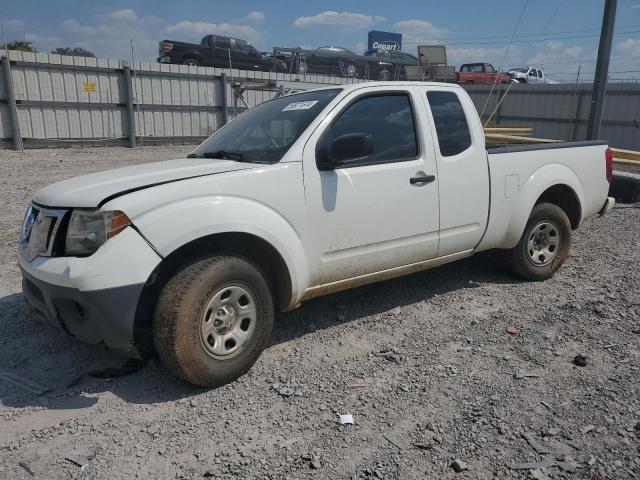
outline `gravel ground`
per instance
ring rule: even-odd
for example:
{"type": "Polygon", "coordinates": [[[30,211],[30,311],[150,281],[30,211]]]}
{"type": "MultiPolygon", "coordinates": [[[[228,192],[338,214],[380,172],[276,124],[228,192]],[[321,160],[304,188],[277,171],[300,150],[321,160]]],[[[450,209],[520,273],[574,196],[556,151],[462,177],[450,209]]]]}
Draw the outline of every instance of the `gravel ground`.
{"type": "Polygon", "coordinates": [[[232,384],[210,391],[194,388],[172,377],[155,359],[133,374],[110,379],[96,378],[87,373],[124,363],[97,347],[82,345],[32,318],[22,300],[14,253],[19,226],[28,197],[38,187],[80,173],[134,163],[178,156],[190,147],[168,147],[38,150],[20,154],[0,150],[0,184],[5,213],[0,219],[0,370],[20,375],[51,389],[39,396],[0,379],[0,479],[43,478],[243,478],[472,479],[507,478],[628,479],[640,477],[640,205],[619,205],[606,218],[589,221],[574,235],[571,257],[554,279],[541,283],[522,283],[500,272],[491,253],[411,276],[310,301],[277,321],[271,345],[249,373],[232,384]],[[542,469],[517,471],[508,468],[515,463],[544,461],[542,469]],[[84,470],[64,458],[75,454],[89,460],[84,470]],[[339,425],[338,414],[353,414],[354,425],[339,425]],[[586,355],[586,367],[573,365],[575,355],[586,355]],[[505,332],[508,325],[514,325],[516,334],[505,332]],[[530,433],[535,448],[525,440],[530,433]]]}

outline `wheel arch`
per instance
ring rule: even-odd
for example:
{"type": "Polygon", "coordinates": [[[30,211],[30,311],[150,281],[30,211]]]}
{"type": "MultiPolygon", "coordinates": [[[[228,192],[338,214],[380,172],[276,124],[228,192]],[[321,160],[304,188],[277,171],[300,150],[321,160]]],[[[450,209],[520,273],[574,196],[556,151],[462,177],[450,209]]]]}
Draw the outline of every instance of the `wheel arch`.
{"type": "Polygon", "coordinates": [[[575,173],[565,165],[554,163],[545,165],[531,174],[521,187],[515,207],[512,211],[506,234],[498,248],[511,248],[517,244],[524,230],[531,212],[536,205],[545,201],[555,204],[564,210],[569,218],[572,229],[577,229],[582,221],[584,195],[580,181],[575,173]]]}
{"type": "Polygon", "coordinates": [[[564,211],[569,219],[573,231],[578,228],[580,224],[582,216],[582,207],[577,195],[571,187],[565,184],[559,183],[548,188],[539,196],[534,205],[534,206],[543,203],[550,203],[556,205],[564,211]]]}
{"type": "Polygon", "coordinates": [[[276,311],[290,309],[294,300],[293,278],[285,260],[279,251],[268,241],[256,235],[245,232],[222,232],[208,235],[195,239],[179,247],[164,258],[151,274],[145,284],[137,305],[134,323],[134,343],[143,356],[152,355],[154,350],[152,328],[154,307],[157,299],[166,283],[182,268],[200,259],[217,254],[235,255],[254,263],[265,276],[273,292],[276,311]]]}

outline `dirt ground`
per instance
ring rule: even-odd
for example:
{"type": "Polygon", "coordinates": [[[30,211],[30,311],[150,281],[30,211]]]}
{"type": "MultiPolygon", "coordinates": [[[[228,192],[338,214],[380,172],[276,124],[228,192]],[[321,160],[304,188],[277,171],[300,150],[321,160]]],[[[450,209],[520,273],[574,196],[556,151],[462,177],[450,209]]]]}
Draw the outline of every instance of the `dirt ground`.
{"type": "Polygon", "coordinates": [[[114,378],[97,378],[89,372],[121,366],[124,362],[98,347],[83,345],[34,319],[23,302],[15,257],[18,229],[30,194],[39,187],[70,176],[133,163],[177,157],[189,151],[189,146],[167,147],[34,150],[22,154],[0,149],[0,189],[4,212],[0,219],[0,479],[98,479],[163,478],[334,479],[501,479],[510,478],[623,479],[640,478],[640,205],[619,205],[605,218],[588,221],[575,233],[570,258],[553,280],[524,284],[499,270],[494,253],[489,253],[415,275],[313,300],[278,319],[271,344],[251,371],[236,382],[211,391],[194,388],[176,379],[155,359],[136,372],[114,378]],[[49,390],[38,395],[7,381],[6,372],[24,377],[49,390]],[[535,461],[537,469],[512,470],[510,465],[535,461]],[[339,425],[339,414],[352,414],[354,425],[339,425]],[[88,463],[83,469],[65,457],[82,456],[88,463]],[[574,356],[586,355],[586,367],[575,366],[574,356]],[[516,335],[505,332],[508,325],[516,326],[516,335]]]}

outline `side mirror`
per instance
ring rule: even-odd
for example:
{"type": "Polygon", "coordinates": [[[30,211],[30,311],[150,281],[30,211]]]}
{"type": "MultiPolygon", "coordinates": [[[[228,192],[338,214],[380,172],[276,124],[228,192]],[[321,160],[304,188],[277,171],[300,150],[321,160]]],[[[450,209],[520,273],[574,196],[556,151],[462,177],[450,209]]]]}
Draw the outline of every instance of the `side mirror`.
{"type": "Polygon", "coordinates": [[[370,134],[358,133],[350,133],[339,136],[330,142],[320,140],[316,153],[317,165],[320,170],[332,170],[344,166],[348,166],[349,162],[367,157],[373,153],[373,142],[370,134]]]}

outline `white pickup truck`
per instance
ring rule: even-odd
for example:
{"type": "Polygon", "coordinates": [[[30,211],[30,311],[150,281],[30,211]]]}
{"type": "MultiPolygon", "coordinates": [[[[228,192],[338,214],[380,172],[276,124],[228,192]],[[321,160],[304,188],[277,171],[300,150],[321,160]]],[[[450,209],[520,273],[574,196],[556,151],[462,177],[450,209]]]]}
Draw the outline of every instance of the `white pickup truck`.
{"type": "Polygon", "coordinates": [[[195,384],[215,387],[246,373],[268,343],[276,313],[296,308],[307,299],[441,265],[489,249],[501,249],[513,272],[526,279],[543,280],[555,274],[569,254],[571,232],[589,217],[607,213],[615,201],[607,197],[611,172],[611,153],[604,141],[486,147],[483,128],[471,100],[462,88],[451,84],[400,82],[376,82],[314,90],[277,98],[250,109],[211,136],[184,159],[145,164],[78,177],[43,188],[34,194],[22,227],[18,258],[23,275],[23,292],[34,314],[82,341],[97,343],[135,357],[156,353],[175,374],[195,384]]]}

